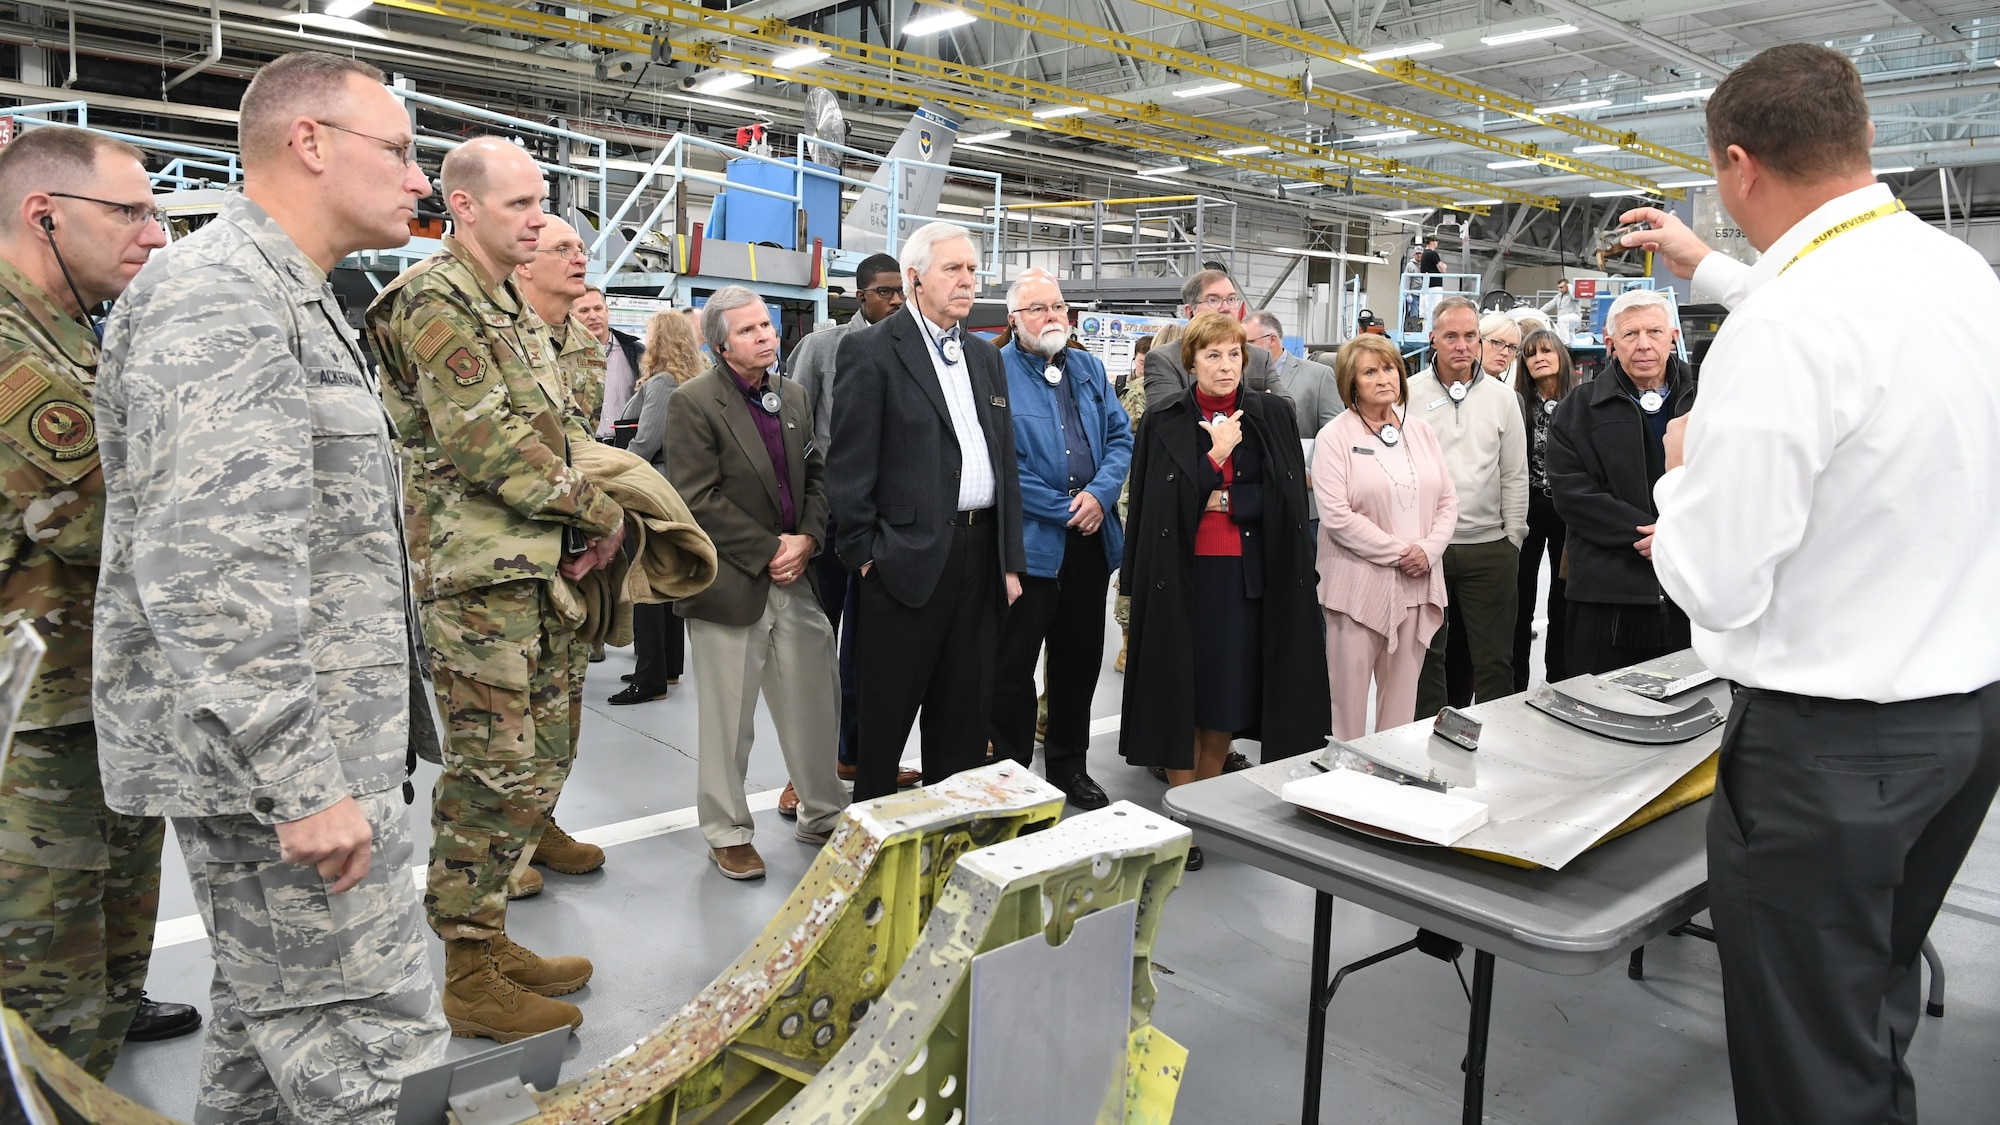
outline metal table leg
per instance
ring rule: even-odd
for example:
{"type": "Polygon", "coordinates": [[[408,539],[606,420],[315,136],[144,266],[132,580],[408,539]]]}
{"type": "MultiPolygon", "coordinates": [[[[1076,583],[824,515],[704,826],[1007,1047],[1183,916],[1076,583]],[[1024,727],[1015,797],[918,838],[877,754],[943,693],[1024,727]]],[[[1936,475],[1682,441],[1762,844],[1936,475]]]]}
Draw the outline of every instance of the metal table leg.
{"type": "Polygon", "coordinates": [[[1468,1048],[1465,1069],[1465,1088],[1462,1120],[1465,1125],[1480,1125],[1483,1117],[1483,1086],[1486,1060],[1495,960],[1493,955],[1482,950],[1475,950],[1475,966],[1467,1044],[1468,1048]]]}
{"type": "Polygon", "coordinates": [[[1325,892],[1315,891],[1314,940],[1311,967],[1304,1084],[1301,1125],[1319,1125],[1326,1025],[1328,963],[1330,956],[1333,896],[1325,892]]]}

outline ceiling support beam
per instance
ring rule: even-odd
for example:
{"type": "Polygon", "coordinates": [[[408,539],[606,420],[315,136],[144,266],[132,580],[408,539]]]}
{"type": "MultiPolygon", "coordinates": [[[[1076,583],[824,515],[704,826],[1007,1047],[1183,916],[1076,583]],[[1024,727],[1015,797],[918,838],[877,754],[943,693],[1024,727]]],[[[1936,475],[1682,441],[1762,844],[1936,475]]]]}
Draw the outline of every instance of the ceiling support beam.
{"type": "Polygon", "coordinates": [[[1700,70],[1719,79],[1729,74],[1733,68],[1682,47],[1664,38],[1644,30],[1633,24],[1603,14],[1577,0],[1535,0],[1540,6],[1573,18],[1599,30],[1677,62],[1700,70]]]}

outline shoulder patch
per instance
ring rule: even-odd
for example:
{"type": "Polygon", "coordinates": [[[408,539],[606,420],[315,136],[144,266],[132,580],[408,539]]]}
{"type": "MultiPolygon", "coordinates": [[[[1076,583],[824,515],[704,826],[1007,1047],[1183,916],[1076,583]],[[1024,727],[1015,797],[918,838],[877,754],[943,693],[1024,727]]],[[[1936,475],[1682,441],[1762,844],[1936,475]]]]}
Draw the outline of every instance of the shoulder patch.
{"type": "Polygon", "coordinates": [[[22,353],[6,362],[4,375],[0,375],[0,424],[8,421],[50,388],[52,382],[43,371],[41,361],[32,353],[22,353]]]}
{"type": "Polygon", "coordinates": [[[428,362],[438,353],[440,349],[456,335],[454,328],[444,318],[440,317],[430,321],[419,333],[412,344],[413,350],[420,362],[428,362]]]}
{"type": "Polygon", "coordinates": [[[38,409],[28,428],[35,442],[48,450],[57,461],[74,461],[88,456],[98,447],[93,418],[87,409],[76,403],[63,400],[52,400],[38,409]]]}
{"type": "Polygon", "coordinates": [[[443,366],[451,372],[456,382],[462,386],[473,386],[484,380],[483,362],[473,354],[468,347],[461,346],[443,361],[443,366]]]}

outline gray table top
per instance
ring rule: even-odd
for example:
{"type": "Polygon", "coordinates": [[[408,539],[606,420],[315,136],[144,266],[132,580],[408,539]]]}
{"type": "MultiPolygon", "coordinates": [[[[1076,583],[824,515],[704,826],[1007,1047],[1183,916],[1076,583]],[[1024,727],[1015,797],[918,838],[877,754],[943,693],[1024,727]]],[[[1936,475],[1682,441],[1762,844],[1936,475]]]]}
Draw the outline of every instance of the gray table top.
{"type": "Polygon", "coordinates": [[[1271,791],[1295,770],[1312,768],[1307,755],[1168,790],[1163,803],[1168,815],[1198,830],[1197,844],[1539,971],[1572,976],[1595,972],[1707,907],[1705,829],[1709,800],[1705,799],[1583,854],[1560,871],[1520,869],[1447,849],[1394,843],[1338,827],[1286,803],[1271,791]]]}

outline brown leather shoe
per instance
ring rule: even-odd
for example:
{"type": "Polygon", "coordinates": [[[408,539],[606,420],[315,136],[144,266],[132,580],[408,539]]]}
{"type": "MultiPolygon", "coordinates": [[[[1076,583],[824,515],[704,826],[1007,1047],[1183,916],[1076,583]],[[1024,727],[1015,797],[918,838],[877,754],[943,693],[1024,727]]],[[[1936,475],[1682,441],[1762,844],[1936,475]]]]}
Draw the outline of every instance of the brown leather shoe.
{"type": "Polygon", "coordinates": [[[544,890],[544,882],[542,876],[531,866],[520,871],[518,876],[510,874],[507,886],[506,893],[509,900],[521,899],[538,895],[544,890]]]}
{"type": "Polygon", "coordinates": [[[588,959],[578,956],[542,957],[519,945],[503,934],[489,942],[493,958],[503,974],[516,983],[540,996],[549,997],[565,995],[576,991],[588,983],[593,974],[593,965],[588,959]]]}
{"type": "Polygon", "coordinates": [[[537,995],[502,972],[488,941],[452,940],[446,942],[446,978],[442,994],[443,1010],[454,1036],[479,1037],[506,1044],[553,1029],[581,1027],[583,1013],[573,1004],[537,995]]]}
{"type": "MultiPolygon", "coordinates": [[[[897,775],[897,788],[913,787],[922,783],[921,770],[899,767],[897,775]]],[[[845,763],[837,763],[836,768],[837,777],[842,781],[851,783],[857,780],[857,766],[845,763]]]]}
{"type": "Polygon", "coordinates": [[[792,783],[788,782],[777,801],[776,810],[780,816],[790,819],[796,819],[800,803],[800,799],[792,783]]]}
{"type": "Polygon", "coordinates": [[[766,871],[764,862],[754,846],[748,843],[721,848],[710,848],[710,855],[724,876],[733,880],[751,880],[764,878],[766,871]]]}
{"type": "Polygon", "coordinates": [[[582,874],[597,870],[603,866],[605,859],[604,850],[596,845],[579,842],[563,830],[550,818],[545,818],[543,832],[531,862],[564,874],[582,874]]]}

